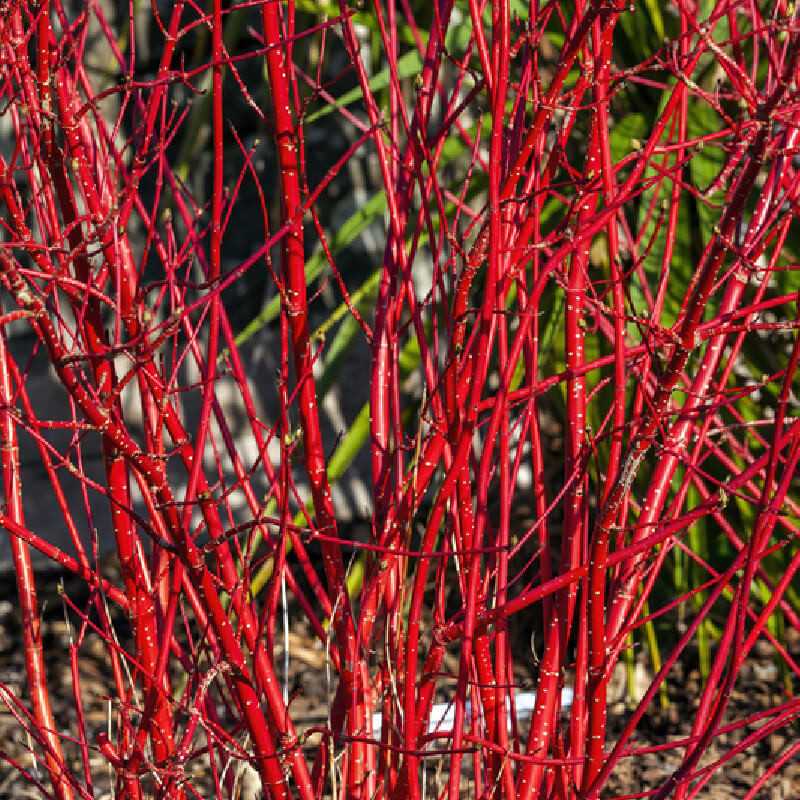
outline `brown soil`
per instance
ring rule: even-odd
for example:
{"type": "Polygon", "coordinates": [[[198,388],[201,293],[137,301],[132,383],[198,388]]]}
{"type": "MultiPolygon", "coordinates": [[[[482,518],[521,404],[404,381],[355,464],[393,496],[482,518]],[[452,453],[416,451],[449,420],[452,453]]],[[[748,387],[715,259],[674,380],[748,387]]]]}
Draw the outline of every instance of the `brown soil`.
{"type": "MultiPolygon", "coordinates": [[[[58,729],[74,733],[77,729],[68,649],[76,628],[67,624],[57,589],[61,576],[51,575],[39,582],[40,599],[44,604],[43,628],[48,672],[58,729]]],[[[292,715],[300,730],[325,723],[329,698],[335,685],[333,673],[328,677],[324,651],[301,624],[294,626],[290,636],[292,704],[292,715]]],[[[639,749],[689,737],[701,686],[699,671],[692,667],[678,664],[669,679],[669,707],[662,709],[657,699],[642,720],[631,746],[639,749]]],[[[800,735],[800,711],[793,721],[716,769],[696,797],[711,800],[743,797],[765,768],[800,735]]],[[[784,679],[769,648],[760,646],[744,666],[733,693],[724,723],[748,717],[788,701],[791,684],[784,679]]],[[[112,681],[105,648],[95,634],[88,633],[81,651],[80,674],[88,741],[92,746],[98,733],[107,729],[112,711],[109,701],[112,681]]],[[[637,796],[660,787],[681,764],[683,749],[644,753],[621,761],[611,778],[603,798],[637,796]]],[[[27,704],[26,681],[13,580],[6,580],[0,596],[0,686],[27,704]]],[[[0,749],[48,785],[47,775],[32,754],[38,750],[3,702],[0,694],[0,749]]],[[[785,764],[758,795],[758,800],[797,800],[800,796],[800,760],[785,764]]],[[[0,800],[21,800],[46,796],[3,760],[0,764],[0,800]]],[[[724,756],[730,748],[764,723],[760,721],[716,737],[698,767],[708,766],[724,756]]],[[[200,798],[214,796],[205,760],[199,756],[186,764],[192,785],[200,798]]],[[[98,751],[90,749],[95,798],[112,798],[110,781],[98,751]]],[[[610,740],[618,735],[631,709],[621,696],[609,706],[610,740]]],[[[74,774],[83,773],[78,747],[68,742],[65,747],[74,774]]],[[[81,585],[65,577],[68,596],[81,600],[81,585]]],[[[113,617],[118,634],[124,642],[128,622],[120,614],[113,617]]],[[[250,794],[240,781],[239,800],[260,796],[250,794]]],[[[281,675],[282,647],[276,648],[276,663],[281,675]]],[[[798,656],[800,641],[790,641],[790,649],[798,656]]],[[[471,797],[468,779],[464,786],[464,797],[471,797]]],[[[440,764],[439,785],[447,764],[440,764]]]]}

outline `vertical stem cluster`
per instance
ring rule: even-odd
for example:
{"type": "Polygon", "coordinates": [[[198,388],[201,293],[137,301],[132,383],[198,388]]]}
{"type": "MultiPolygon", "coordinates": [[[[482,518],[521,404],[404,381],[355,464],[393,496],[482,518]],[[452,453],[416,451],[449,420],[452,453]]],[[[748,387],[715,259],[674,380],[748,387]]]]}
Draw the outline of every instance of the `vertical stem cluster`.
{"type": "MultiPolygon", "coordinates": [[[[1,696],[41,755],[50,789],[59,800],[94,796],[103,781],[125,798],[238,797],[244,776],[257,775],[266,798],[502,798],[588,800],[619,790],[617,764],[646,754],[631,741],[656,696],[668,699],[672,671],[699,652],[705,671],[690,739],[662,745],[680,754],[680,765],[658,786],[635,788],[658,797],[693,798],[713,773],[699,761],[716,738],[723,765],[791,720],[800,665],[779,632],[800,627],[797,599],[800,431],[797,418],[800,22],[794,3],[745,0],[632,4],[494,0],[184,3],[115,9],[53,0],[21,0],[0,9],[0,423],[4,504],[0,527],[8,536],[22,619],[27,692],[1,696]],[[740,744],[718,738],[734,707],[735,684],[758,641],[768,642],[786,677],[787,695],[740,744]],[[72,715],[62,715],[44,656],[36,558],[74,576],[60,599],[68,622],[72,715]],[[607,689],[631,641],[643,646],[652,678],[624,721],[607,689]],[[88,712],[91,646],[112,666],[97,695],[113,698],[102,731],[88,712]],[[304,667],[298,652],[319,654],[310,701],[297,700],[304,667]],[[53,510],[54,530],[34,528],[40,506],[53,510]],[[669,580],[688,563],[690,583],[669,580]]],[[[792,759],[790,746],[767,766],[760,787],[792,759]]],[[[28,783],[40,780],[3,752],[28,783]]]]}

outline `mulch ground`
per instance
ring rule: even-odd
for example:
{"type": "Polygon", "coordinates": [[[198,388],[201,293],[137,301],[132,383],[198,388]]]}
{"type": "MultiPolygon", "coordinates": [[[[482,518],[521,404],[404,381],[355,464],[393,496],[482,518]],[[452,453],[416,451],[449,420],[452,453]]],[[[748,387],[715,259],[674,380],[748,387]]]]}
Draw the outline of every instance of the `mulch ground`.
{"type": "MultiPolygon", "coordinates": [[[[49,680],[58,728],[73,732],[77,731],[68,650],[71,634],[57,589],[61,576],[51,575],[39,582],[40,600],[44,605],[43,630],[49,680]]],[[[700,672],[690,664],[678,664],[670,675],[668,708],[654,701],[631,742],[632,747],[644,749],[689,737],[701,690],[700,672]]],[[[293,629],[290,642],[291,658],[292,712],[300,729],[324,723],[333,675],[328,682],[324,651],[300,624],[293,629]]],[[[765,768],[800,735],[800,713],[792,722],[740,753],[713,772],[697,797],[715,800],[744,797],[765,768]]],[[[723,724],[747,718],[788,701],[799,686],[785,680],[769,647],[759,645],[743,667],[723,724]]],[[[96,734],[108,728],[111,709],[108,696],[111,679],[105,648],[95,635],[86,636],[79,663],[88,740],[94,743],[96,734]]],[[[681,764],[684,749],[644,753],[620,761],[602,797],[636,796],[659,788],[681,764]]],[[[13,580],[5,580],[0,595],[0,687],[27,702],[25,670],[13,580]]],[[[17,760],[47,785],[48,780],[33,755],[36,750],[23,728],[3,702],[0,693],[0,753],[17,760]]],[[[759,793],[756,800],[798,800],[800,796],[800,759],[786,764],[759,793]]],[[[16,770],[0,761],[0,800],[21,800],[45,796],[16,770]]],[[[770,718],[717,735],[698,765],[701,769],[724,757],[730,749],[770,718]]],[[[201,798],[214,796],[202,756],[186,765],[193,786],[201,798]]],[[[99,754],[92,750],[94,797],[104,800],[113,796],[110,781],[99,754]]],[[[609,739],[613,741],[631,710],[620,692],[609,708],[609,739]]],[[[78,748],[67,745],[67,755],[77,775],[82,772],[78,748]]],[[[440,786],[447,769],[444,763],[441,770],[431,769],[430,790],[440,786]]],[[[257,800],[259,794],[247,788],[245,779],[239,786],[239,800],[257,800]]],[[[800,640],[794,639],[787,644],[796,659],[800,654],[800,640]]],[[[78,600],[81,586],[65,577],[67,595],[73,587],[78,600]]],[[[124,637],[125,619],[114,620],[124,637]]],[[[462,796],[472,797],[466,779],[462,796]]],[[[519,675],[519,680],[530,685],[530,676],[519,675]]],[[[275,653],[280,667],[281,650],[275,653]]]]}

